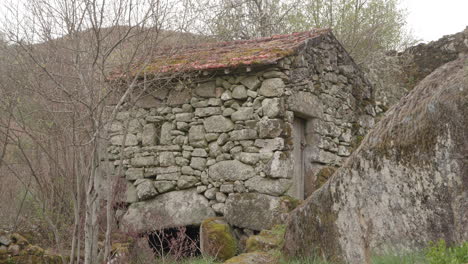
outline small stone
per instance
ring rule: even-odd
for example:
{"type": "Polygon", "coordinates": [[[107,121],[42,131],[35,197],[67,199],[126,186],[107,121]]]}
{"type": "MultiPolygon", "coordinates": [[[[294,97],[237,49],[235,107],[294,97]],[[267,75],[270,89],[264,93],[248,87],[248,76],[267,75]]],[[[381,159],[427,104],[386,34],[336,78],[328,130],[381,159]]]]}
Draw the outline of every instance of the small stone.
{"type": "Polygon", "coordinates": [[[175,115],[175,120],[178,122],[191,122],[193,119],[193,115],[194,117],[193,113],[179,113],[175,115]]]}
{"type": "Polygon", "coordinates": [[[192,157],[206,157],[208,156],[206,151],[205,149],[197,148],[198,149],[194,149],[192,153],[192,157]]]}
{"type": "Polygon", "coordinates": [[[189,135],[188,137],[189,143],[191,146],[198,147],[205,147],[207,144],[205,137],[205,130],[204,126],[199,125],[197,126],[192,126],[189,131],[189,135]]]}
{"type": "Polygon", "coordinates": [[[201,185],[197,187],[197,193],[203,193],[207,190],[207,186],[201,185]]]}
{"type": "Polygon", "coordinates": [[[204,127],[207,132],[213,132],[220,133],[227,132],[233,130],[234,126],[233,122],[230,120],[220,115],[214,115],[216,116],[211,116],[205,119],[203,123],[204,127]]]}
{"type": "Polygon", "coordinates": [[[218,115],[222,114],[222,109],[219,107],[207,107],[205,108],[197,108],[195,111],[195,116],[200,117],[206,117],[214,115],[218,115]]]}
{"type": "Polygon", "coordinates": [[[242,121],[246,120],[253,119],[253,112],[254,112],[252,107],[241,107],[235,112],[231,114],[231,119],[234,121],[242,121]]]}
{"type": "Polygon", "coordinates": [[[262,101],[262,107],[263,115],[272,118],[276,117],[280,115],[284,112],[284,105],[283,101],[279,98],[267,98],[262,101]]]}
{"type": "Polygon", "coordinates": [[[234,191],[238,193],[242,193],[246,191],[246,190],[242,182],[240,181],[236,181],[234,184],[234,191]]]}
{"type": "Polygon", "coordinates": [[[161,154],[160,152],[159,160],[160,166],[165,167],[167,167],[175,165],[175,158],[173,153],[171,152],[162,152],[161,154]]]}
{"type": "Polygon", "coordinates": [[[155,181],[154,184],[155,187],[159,193],[162,193],[170,191],[174,189],[175,189],[175,183],[172,181],[155,181]]]}
{"type": "Polygon", "coordinates": [[[187,159],[183,157],[176,157],[175,159],[175,163],[179,166],[185,166],[189,165],[190,162],[189,159],[187,159]]]}
{"type": "Polygon", "coordinates": [[[257,132],[256,130],[252,129],[242,129],[240,130],[236,130],[229,133],[231,141],[232,140],[242,140],[255,139],[258,137],[257,132]]]}
{"type": "Polygon", "coordinates": [[[160,144],[165,145],[173,144],[172,143],[173,136],[169,133],[174,129],[174,125],[170,122],[165,122],[161,127],[160,144]]]}
{"type": "Polygon", "coordinates": [[[224,193],[230,193],[234,192],[234,185],[232,184],[222,184],[220,187],[220,191],[224,193]]]}
{"type": "Polygon", "coordinates": [[[196,157],[192,157],[191,161],[190,166],[191,167],[198,170],[203,171],[206,167],[206,159],[204,158],[196,157]]]}
{"type": "Polygon", "coordinates": [[[179,172],[175,172],[173,173],[161,174],[157,175],[156,180],[159,181],[167,180],[168,181],[174,181],[178,180],[181,176],[179,172]]]}
{"type": "Polygon", "coordinates": [[[257,92],[250,90],[247,91],[247,96],[252,98],[256,98],[258,94],[257,92]]]}
{"type": "Polygon", "coordinates": [[[282,79],[280,78],[271,78],[273,79],[268,79],[264,80],[259,90],[259,94],[266,97],[278,97],[282,95],[284,91],[285,85],[282,79]]]}
{"type": "Polygon", "coordinates": [[[158,193],[155,188],[153,184],[153,181],[149,180],[144,180],[136,186],[136,190],[139,200],[146,200],[153,197],[157,195],[158,193]]]}
{"type": "Polygon", "coordinates": [[[143,167],[156,165],[157,161],[156,163],[154,156],[147,156],[143,157],[136,157],[131,159],[131,165],[135,167],[143,167]]]}
{"type": "Polygon", "coordinates": [[[268,71],[269,72],[265,72],[263,75],[264,78],[277,78],[288,79],[287,75],[282,72],[278,71],[268,71]]]}
{"type": "Polygon", "coordinates": [[[207,133],[206,135],[205,133],[205,139],[209,142],[213,142],[211,141],[217,140],[217,139],[219,135],[220,134],[214,133],[207,133]]]}
{"type": "Polygon", "coordinates": [[[224,203],[226,201],[227,197],[224,193],[220,192],[217,192],[216,195],[216,201],[221,202],[219,203],[224,203]]]}
{"type": "Polygon", "coordinates": [[[243,153],[239,153],[237,157],[238,157],[238,160],[244,163],[251,165],[255,165],[260,159],[260,155],[257,153],[251,153],[241,152],[243,153]]]}
{"type": "Polygon", "coordinates": [[[235,110],[231,108],[227,108],[223,110],[223,116],[231,116],[235,111],[235,110]]]}
{"type": "Polygon", "coordinates": [[[247,97],[247,91],[245,87],[246,86],[240,85],[234,87],[232,93],[232,97],[235,99],[246,99],[247,97]]]}
{"type": "Polygon", "coordinates": [[[241,80],[241,83],[247,87],[248,89],[255,90],[259,87],[261,82],[258,78],[258,77],[254,75],[255,76],[250,76],[245,78],[241,80]]]}
{"type": "Polygon", "coordinates": [[[207,98],[211,97],[215,97],[215,90],[216,86],[214,81],[209,81],[211,82],[200,83],[195,89],[195,94],[199,96],[207,98]]]}
{"type": "Polygon", "coordinates": [[[193,175],[194,169],[193,171],[192,167],[188,166],[183,166],[181,169],[181,173],[185,175],[193,175]]]}
{"type": "Polygon", "coordinates": [[[199,181],[198,180],[196,177],[192,176],[186,176],[184,175],[180,177],[180,178],[177,182],[177,187],[181,189],[186,189],[191,187],[196,185],[195,184],[199,181]]]}
{"type": "Polygon", "coordinates": [[[213,210],[217,213],[220,214],[224,214],[225,206],[225,204],[223,203],[216,203],[212,205],[213,210]]]}
{"type": "Polygon", "coordinates": [[[154,124],[147,124],[143,126],[142,141],[143,146],[154,145],[156,144],[156,129],[154,124]]]}
{"type": "Polygon", "coordinates": [[[257,124],[259,132],[259,137],[262,138],[275,138],[281,135],[282,131],[283,131],[282,126],[282,121],[278,119],[274,119],[262,118],[257,124]]]}
{"type": "Polygon", "coordinates": [[[229,139],[229,135],[225,133],[224,133],[220,135],[217,140],[218,145],[221,146],[225,144],[229,139]]]}
{"type": "Polygon", "coordinates": [[[208,105],[211,106],[219,106],[223,103],[222,102],[220,98],[212,98],[208,99],[208,105]]]}
{"type": "Polygon", "coordinates": [[[206,198],[211,200],[215,199],[217,190],[216,188],[211,188],[207,190],[206,190],[204,194],[206,198]]]}
{"type": "Polygon", "coordinates": [[[230,91],[225,91],[221,96],[221,100],[226,101],[230,100],[232,99],[232,95],[230,91]]]}
{"type": "Polygon", "coordinates": [[[143,168],[128,168],[126,172],[125,173],[126,179],[131,181],[132,180],[142,179],[143,177],[143,168]]]}

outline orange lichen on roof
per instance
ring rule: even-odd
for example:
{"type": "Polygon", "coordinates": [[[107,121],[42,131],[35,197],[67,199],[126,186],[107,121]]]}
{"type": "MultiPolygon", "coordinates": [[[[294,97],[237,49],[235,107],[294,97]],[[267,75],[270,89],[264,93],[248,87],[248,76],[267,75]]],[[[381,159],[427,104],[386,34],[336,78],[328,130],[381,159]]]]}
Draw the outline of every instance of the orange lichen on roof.
{"type": "MultiPolygon", "coordinates": [[[[135,65],[134,70],[130,75],[133,76],[138,75],[182,72],[236,68],[243,66],[247,67],[249,66],[273,64],[283,58],[296,53],[297,49],[303,45],[306,40],[318,37],[329,32],[329,29],[315,29],[310,31],[295,33],[284,35],[277,35],[250,40],[226,42],[210,43],[194,46],[188,46],[177,48],[159,50],[156,55],[145,67],[141,66],[135,65]]],[[[125,74],[114,72],[114,78],[123,77],[125,74]]]]}

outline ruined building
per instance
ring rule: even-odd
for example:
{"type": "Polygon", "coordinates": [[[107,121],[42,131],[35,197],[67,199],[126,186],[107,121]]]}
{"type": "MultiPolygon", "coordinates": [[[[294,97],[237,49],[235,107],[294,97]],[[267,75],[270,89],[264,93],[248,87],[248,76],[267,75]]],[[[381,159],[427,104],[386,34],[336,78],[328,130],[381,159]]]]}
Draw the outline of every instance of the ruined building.
{"type": "Polygon", "coordinates": [[[304,32],[245,41],[214,43],[182,48],[171,52],[163,51],[141,72],[134,73],[142,83],[142,94],[134,104],[127,103],[110,127],[111,146],[108,150],[113,164],[118,165],[123,156],[124,172],[128,207],[121,221],[124,228],[140,232],[169,227],[199,225],[203,219],[222,214],[233,227],[260,230],[279,222],[291,197],[305,199],[322,184],[354,149],[374,122],[373,96],[371,87],[348,54],[328,29],[304,32]],[[151,76],[159,76],[151,82],[151,76]]]}

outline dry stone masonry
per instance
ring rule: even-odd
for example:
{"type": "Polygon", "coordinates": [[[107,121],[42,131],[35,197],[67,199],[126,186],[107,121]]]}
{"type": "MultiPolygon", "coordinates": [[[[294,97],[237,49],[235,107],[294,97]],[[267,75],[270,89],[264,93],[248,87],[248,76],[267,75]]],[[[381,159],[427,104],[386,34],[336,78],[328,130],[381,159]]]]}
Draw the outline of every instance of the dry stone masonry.
{"type": "Polygon", "coordinates": [[[207,73],[175,80],[169,89],[144,95],[135,105],[127,104],[118,114],[116,120],[109,126],[111,135],[108,153],[114,167],[124,163],[123,176],[127,181],[126,200],[129,206],[122,220],[123,227],[141,232],[163,228],[186,225],[198,225],[207,217],[224,216],[229,223],[236,227],[258,230],[268,228],[279,222],[284,211],[283,203],[287,196],[303,199],[319,186],[314,184],[323,169],[340,167],[344,158],[348,157],[374,122],[373,94],[370,86],[352,60],[329,31],[322,31],[309,37],[310,32],[227,44],[246,51],[251,48],[264,49],[266,45],[273,45],[267,50],[281,56],[272,61],[211,70],[207,73]],[[300,149],[301,157],[294,153],[295,137],[294,122],[303,122],[303,139],[296,147],[296,153],[300,149]],[[295,173],[296,165],[302,166],[302,178],[295,173]],[[282,55],[280,49],[287,49],[289,53],[282,55]],[[301,187],[305,193],[297,192],[301,187]]]}

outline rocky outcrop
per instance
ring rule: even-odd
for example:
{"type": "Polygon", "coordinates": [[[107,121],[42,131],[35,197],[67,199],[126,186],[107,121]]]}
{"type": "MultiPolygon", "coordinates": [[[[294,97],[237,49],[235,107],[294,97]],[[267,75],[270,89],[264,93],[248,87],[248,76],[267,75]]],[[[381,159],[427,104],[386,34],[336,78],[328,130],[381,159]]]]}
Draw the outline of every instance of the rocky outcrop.
{"type": "Polygon", "coordinates": [[[402,52],[377,53],[372,55],[367,64],[362,67],[367,71],[367,76],[373,84],[375,88],[375,97],[377,103],[383,111],[395,104],[421,81],[425,77],[442,65],[458,58],[460,54],[468,53],[468,26],[464,31],[451,35],[445,36],[436,41],[425,44],[420,44],[409,48],[402,52]]]}
{"type": "Polygon", "coordinates": [[[462,57],[439,68],[418,84],[411,93],[390,110],[387,114],[365,138],[360,146],[328,182],[317,191],[301,206],[292,212],[286,231],[284,251],[290,255],[311,255],[315,249],[330,259],[343,260],[352,263],[369,263],[371,254],[389,250],[416,249],[424,246],[429,241],[443,239],[449,243],[458,243],[468,239],[468,188],[468,56],[462,57]]]}
{"type": "Polygon", "coordinates": [[[142,233],[173,227],[193,225],[199,225],[204,219],[215,216],[215,213],[204,196],[199,194],[193,189],[171,192],[160,195],[153,199],[145,202],[141,202],[133,203],[128,209],[122,220],[122,228],[126,231],[130,231],[142,233]]]}

